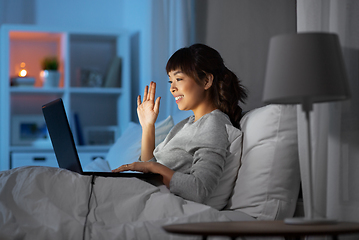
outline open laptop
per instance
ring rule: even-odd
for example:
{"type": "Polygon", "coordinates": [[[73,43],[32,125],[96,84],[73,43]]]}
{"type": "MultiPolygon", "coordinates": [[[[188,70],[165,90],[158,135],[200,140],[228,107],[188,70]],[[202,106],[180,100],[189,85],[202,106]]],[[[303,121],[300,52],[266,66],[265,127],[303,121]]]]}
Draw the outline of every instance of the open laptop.
{"type": "Polygon", "coordinates": [[[42,106],[42,110],[53,147],[57,160],[59,167],[76,172],[83,175],[91,175],[107,177],[135,177],[143,179],[155,178],[161,176],[157,174],[134,172],[91,172],[83,171],[80,161],[75,143],[72,132],[70,128],[69,124],[63,103],[62,99],[59,98],[42,106]]]}

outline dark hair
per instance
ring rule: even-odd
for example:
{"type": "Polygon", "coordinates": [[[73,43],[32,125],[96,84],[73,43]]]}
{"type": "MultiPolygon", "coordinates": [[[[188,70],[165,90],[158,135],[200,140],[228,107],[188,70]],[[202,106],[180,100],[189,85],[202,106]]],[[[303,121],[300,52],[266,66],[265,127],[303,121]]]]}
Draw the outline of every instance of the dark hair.
{"type": "Polygon", "coordinates": [[[216,50],[204,44],[195,44],[189,47],[183,48],[176,51],[167,62],[166,69],[167,73],[174,70],[180,70],[195,80],[199,85],[203,85],[203,81],[205,81],[207,74],[213,74],[213,81],[212,85],[209,89],[211,98],[216,107],[228,115],[233,125],[238,128],[242,113],[242,108],[238,105],[240,100],[243,104],[247,96],[247,92],[243,85],[242,86],[237,76],[225,66],[222,58],[216,50]]]}

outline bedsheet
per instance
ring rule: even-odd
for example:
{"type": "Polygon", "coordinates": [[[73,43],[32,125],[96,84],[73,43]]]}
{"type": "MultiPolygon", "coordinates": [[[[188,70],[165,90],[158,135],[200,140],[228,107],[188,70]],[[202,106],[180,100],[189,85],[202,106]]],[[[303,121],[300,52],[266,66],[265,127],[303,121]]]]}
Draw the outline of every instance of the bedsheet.
{"type": "Polygon", "coordinates": [[[97,177],[93,186],[93,192],[90,200],[91,176],[83,176],[63,169],[44,167],[23,167],[0,172],[0,239],[133,239],[185,239],[181,236],[168,234],[160,227],[165,224],[211,221],[230,221],[227,217],[219,211],[205,205],[185,200],[171,193],[163,186],[157,187],[141,180],[136,178],[111,178],[97,177]]]}

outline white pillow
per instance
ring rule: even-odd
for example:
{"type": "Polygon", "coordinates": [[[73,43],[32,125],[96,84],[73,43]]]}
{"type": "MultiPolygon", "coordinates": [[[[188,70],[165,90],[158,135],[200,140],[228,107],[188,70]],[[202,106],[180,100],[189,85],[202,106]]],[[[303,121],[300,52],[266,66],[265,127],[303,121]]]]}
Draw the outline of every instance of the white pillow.
{"type": "Polygon", "coordinates": [[[213,207],[219,210],[223,209],[227,204],[233,190],[237,176],[238,170],[240,166],[240,158],[242,151],[242,132],[238,129],[230,125],[226,125],[228,137],[229,142],[231,143],[229,147],[229,154],[227,157],[225,166],[223,174],[221,178],[217,187],[205,204],[213,207]]]}
{"type": "Polygon", "coordinates": [[[251,216],[260,220],[267,220],[282,219],[286,217],[292,217],[294,212],[298,196],[300,181],[300,176],[297,141],[297,126],[296,107],[292,105],[270,105],[250,111],[242,118],[240,123],[243,134],[243,153],[241,160],[242,164],[238,172],[238,175],[232,196],[226,209],[239,210],[246,213],[251,216]]]}
{"type": "Polygon", "coordinates": [[[140,144],[142,132],[141,125],[133,122],[130,122],[129,125],[119,138],[118,138],[114,144],[110,149],[106,157],[106,158],[112,170],[124,164],[136,161],[138,157],[138,148],[140,148],[140,144]]]}
{"type": "Polygon", "coordinates": [[[164,140],[174,125],[173,117],[170,115],[168,117],[155,125],[155,146],[156,146],[164,140]]]}
{"type": "MultiPolygon", "coordinates": [[[[124,164],[131,163],[137,161],[140,155],[141,151],[141,143],[142,129],[139,123],[130,122],[127,128],[117,140],[115,143],[110,149],[106,157],[106,159],[112,169],[116,168],[124,164]]],[[[155,144],[156,146],[164,140],[167,135],[174,125],[172,117],[168,116],[167,118],[156,124],[155,133],[155,144]]]]}

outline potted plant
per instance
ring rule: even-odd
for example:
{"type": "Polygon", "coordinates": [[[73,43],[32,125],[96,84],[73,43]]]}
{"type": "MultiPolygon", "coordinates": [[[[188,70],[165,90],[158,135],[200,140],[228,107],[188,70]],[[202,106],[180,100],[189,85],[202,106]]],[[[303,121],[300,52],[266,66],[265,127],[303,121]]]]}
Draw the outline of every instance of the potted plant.
{"type": "Polygon", "coordinates": [[[43,82],[43,87],[59,87],[60,73],[58,70],[59,64],[57,57],[46,57],[42,60],[41,64],[42,70],[41,75],[43,82]]]}

